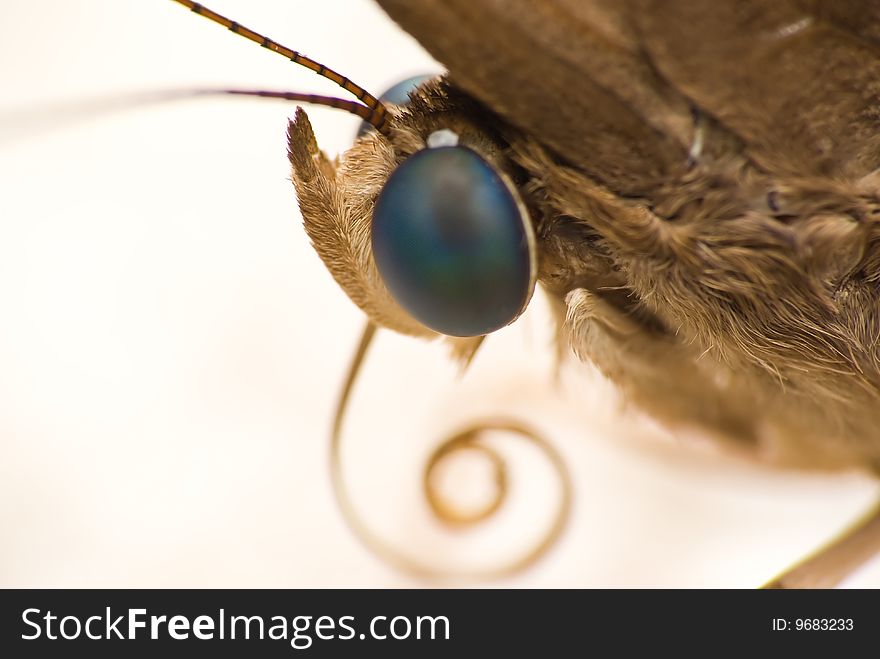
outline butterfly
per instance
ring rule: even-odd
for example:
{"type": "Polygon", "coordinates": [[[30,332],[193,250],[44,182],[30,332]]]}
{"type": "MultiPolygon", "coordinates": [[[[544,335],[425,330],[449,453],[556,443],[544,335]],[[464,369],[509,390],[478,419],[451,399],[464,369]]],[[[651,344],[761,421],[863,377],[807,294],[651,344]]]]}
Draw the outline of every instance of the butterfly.
{"type": "MultiPolygon", "coordinates": [[[[827,469],[855,467],[876,471],[880,462],[880,295],[878,270],[880,203],[878,148],[878,17],[850,3],[675,2],[591,3],[406,2],[382,0],[382,7],[450,70],[445,81],[414,96],[410,110],[383,122],[366,158],[356,145],[341,178],[321,172],[314,140],[301,114],[291,128],[291,160],[304,217],[316,247],[338,282],[375,323],[408,333],[481,336],[518,318],[537,279],[557,303],[560,336],[581,358],[592,361],[637,404],[668,425],[695,427],[772,463],[827,469]],[[492,183],[465,158],[447,167],[467,174],[476,194],[451,182],[441,156],[470,153],[500,180],[492,183]],[[474,269],[453,285],[447,248],[474,269]],[[512,235],[483,227],[489,205],[512,235]],[[457,222],[466,222],[480,237],[463,241],[457,222]],[[340,190],[318,203],[321,193],[336,184],[340,190]],[[490,186],[498,197],[487,203],[482,195],[490,186]],[[356,256],[351,262],[340,257],[340,247],[356,256]]],[[[874,513],[837,545],[779,579],[774,585],[833,584],[880,546],[880,513],[874,513]]]]}
{"type": "MultiPolygon", "coordinates": [[[[326,168],[304,114],[298,114],[289,134],[294,181],[312,240],[334,277],[377,325],[422,336],[469,334],[447,339],[465,359],[482,345],[481,335],[519,317],[537,285],[553,300],[561,344],[597,366],[621,387],[627,398],[673,428],[695,428],[759,458],[824,468],[868,464],[872,442],[854,426],[872,424],[862,374],[844,367],[859,362],[857,346],[836,343],[840,326],[819,324],[812,308],[837,278],[851,282],[852,268],[863,265],[868,251],[852,247],[870,243],[871,189],[848,189],[834,163],[834,149],[844,143],[809,143],[827,156],[808,166],[812,152],[785,151],[811,131],[789,114],[784,122],[765,105],[774,94],[761,93],[755,113],[717,89],[700,92],[699,81],[773,67],[723,67],[746,51],[773,59],[760,48],[713,52],[745,33],[774,54],[834,31],[865,31],[841,10],[815,10],[792,4],[773,10],[700,12],[698,5],[686,2],[661,12],[651,4],[614,7],[561,2],[501,9],[491,2],[474,6],[461,3],[381,4],[451,71],[447,79],[421,87],[409,109],[394,115],[341,160],[350,195],[342,195],[346,210],[358,209],[362,222],[348,233],[362,242],[344,244],[358,258],[345,262],[332,242],[339,206],[309,204],[316,197],[310,166],[326,168]],[[411,161],[458,148],[469,150],[474,167],[500,184],[512,227],[520,282],[504,309],[482,326],[449,326],[426,316],[396,287],[410,280],[369,269],[377,260],[367,220],[387,181],[411,161]],[[674,27],[702,25],[719,39],[687,40],[674,27]],[[716,62],[708,74],[683,65],[716,62]],[[735,220],[760,211],[757,224],[735,220]],[[735,235],[698,233],[707,226],[735,235]],[[783,177],[769,186],[765,170],[783,177]],[[374,170],[362,166],[372,148],[374,170]],[[732,130],[742,105],[745,122],[732,130]],[[843,241],[830,250],[821,248],[830,239],[843,241]],[[376,286],[352,290],[358,279],[376,286]]],[[[799,86],[783,76],[788,88],[777,97],[788,100],[799,86]]],[[[860,294],[846,289],[844,297],[855,305],[860,294]]],[[[733,76],[732,88],[755,90],[733,76]]],[[[870,322],[854,321],[854,326],[870,331],[870,322]]],[[[871,144],[860,136],[848,145],[871,144]]],[[[847,116],[837,106],[828,116],[847,116]]],[[[819,123],[819,133],[835,127],[819,123]]]]}

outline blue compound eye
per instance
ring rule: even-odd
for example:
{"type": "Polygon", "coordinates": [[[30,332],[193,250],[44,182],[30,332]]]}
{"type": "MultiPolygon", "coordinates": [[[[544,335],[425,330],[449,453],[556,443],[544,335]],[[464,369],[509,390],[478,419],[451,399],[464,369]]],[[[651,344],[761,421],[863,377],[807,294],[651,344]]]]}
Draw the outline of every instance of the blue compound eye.
{"type": "Polygon", "coordinates": [[[534,240],[530,223],[515,194],[489,163],[471,149],[461,146],[441,146],[422,150],[409,157],[391,174],[375,203],[372,224],[372,250],[380,275],[395,300],[420,323],[442,334],[464,337],[488,334],[512,322],[524,309],[534,289],[535,277],[534,240]]]}
{"type": "Polygon", "coordinates": [[[399,105],[404,105],[409,103],[409,93],[425,82],[437,77],[437,75],[419,75],[404,80],[396,84],[387,90],[382,94],[380,99],[384,102],[399,105]]]}
{"type": "MultiPolygon", "coordinates": [[[[410,103],[409,93],[414,90],[423,83],[438,76],[425,74],[412,77],[399,82],[385,91],[379,99],[383,104],[406,105],[410,103]]],[[[372,129],[371,125],[364,121],[360,126],[357,135],[359,136],[372,129]]]]}

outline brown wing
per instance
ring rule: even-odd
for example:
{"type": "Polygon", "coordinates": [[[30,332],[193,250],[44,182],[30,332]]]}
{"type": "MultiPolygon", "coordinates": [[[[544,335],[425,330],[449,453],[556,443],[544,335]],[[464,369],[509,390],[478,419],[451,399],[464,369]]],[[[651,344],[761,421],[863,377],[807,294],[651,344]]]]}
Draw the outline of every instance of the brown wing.
{"type": "Polygon", "coordinates": [[[558,154],[621,192],[636,193],[658,178],[667,176],[685,162],[692,124],[688,101],[667,86],[642,58],[632,29],[614,9],[605,9],[600,2],[585,3],[574,0],[379,0],[379,4],[448,69],[453,82],[515,125],[538,137],[558,154]]]}
{"type": "Polygon", "coordinates": [[[880,163],[880,61],[877,38],[880,28],[878,2],[736,0],[728,2],[675,2],[648,0],[632,16],[642,35],[645,48],[660,73],[702,108],[742,138],[754,160],[771,170],[794,174],[814,174],[856,179],[873,171],[880,163]]]}
{"type": "Polygon", "coordinates": [[[744,142],[755,162],[773,172],[799,175],[820,174],[857,179],[880,166],[880,57],[880,9],[877,2],[801,0],[631,0],[378,0],[380,5],[449,69],[453,82],[516,125],[535,136],[556,153],[622,193],[639,193],[658,179],[680,171],[692,139],[694,106],[719,121],[744,142]]]}

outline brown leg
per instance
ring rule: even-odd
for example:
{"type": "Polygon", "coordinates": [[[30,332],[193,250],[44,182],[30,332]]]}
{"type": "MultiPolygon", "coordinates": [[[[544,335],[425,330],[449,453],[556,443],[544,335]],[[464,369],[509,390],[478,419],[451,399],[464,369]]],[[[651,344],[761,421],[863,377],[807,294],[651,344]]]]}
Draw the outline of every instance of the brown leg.
{"type": "Polygon", "coordinates": [[[837,539],[832,542],[765,585],[764,588],[775,589],[825,588],[833,587],[880,552],[880,505],[878,505],[837,539]]]}

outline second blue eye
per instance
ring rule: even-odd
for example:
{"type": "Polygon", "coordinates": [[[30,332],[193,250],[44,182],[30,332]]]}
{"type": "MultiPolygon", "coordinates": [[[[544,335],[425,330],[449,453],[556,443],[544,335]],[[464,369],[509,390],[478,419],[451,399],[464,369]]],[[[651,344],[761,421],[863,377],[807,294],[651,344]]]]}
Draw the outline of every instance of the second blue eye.
{"type": "Polygon", "coordinates": [[[372,249],[380,275],[395,300],[419,322],[440,333],[452,336],[476,336],[489,333],[511,323],[526,306],[534,286],[532,230],[514,194],[489,163],[471,149],[461,146],[445,146],[425,149],[409,157],[391,174],[375,203],[372,225],[372,249]]]}
{"type": "MultiPolygon", "coordinates": [[[[381,95],[379,99],[382,103],[398,105],[408,105],[410,101],[409,93],[413,91],[420,85],[427,81],[437,77],[437,75],[424,74],[412,77],[399,82],[388,89],[381,95]]],[[[371,125],[364,121],[360,126],[357,135],[359,136],[372,129],[371,125]]]]}

